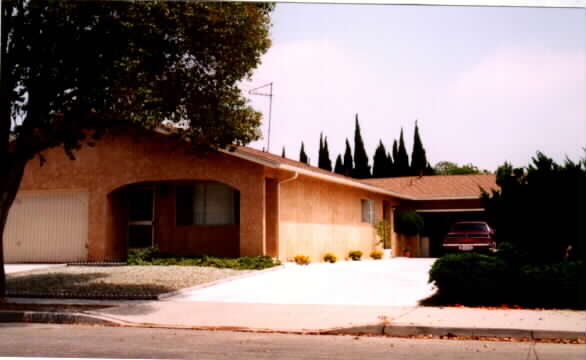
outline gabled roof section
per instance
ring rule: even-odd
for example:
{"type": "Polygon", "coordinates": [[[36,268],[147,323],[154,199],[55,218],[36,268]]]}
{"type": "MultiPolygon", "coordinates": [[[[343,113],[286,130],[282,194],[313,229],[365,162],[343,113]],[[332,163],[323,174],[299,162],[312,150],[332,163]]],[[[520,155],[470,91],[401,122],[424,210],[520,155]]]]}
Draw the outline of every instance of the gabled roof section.
{"type": "Polygon", "coordinates": [[[414,200],[411,196],[395,192],[375,185],[362,182],[356,179],[325,170],[297,161],[281,157],[281,156],[258,150],[248,147],[238,146],[235,151],[231,152],[227,150],[222,150],[223,153],[261,164],[273,168],[296,172],[304,175],[354,187],[373,192],[391,196],[401,199],[414,200]]]}
{"type": "Polygon", "coordinates": [[[462,175],[410,177],[381,178],[375,179],[367,179],[361,180],[361,182],[405,195],[413,198],[416,200],[433,200],[456,199],[472,199],[479,198],[481,194],[481,188],[488,192],[500,189],[496,183],[496,176],[493,174],[477,174],[473,175],[462,175]]]}

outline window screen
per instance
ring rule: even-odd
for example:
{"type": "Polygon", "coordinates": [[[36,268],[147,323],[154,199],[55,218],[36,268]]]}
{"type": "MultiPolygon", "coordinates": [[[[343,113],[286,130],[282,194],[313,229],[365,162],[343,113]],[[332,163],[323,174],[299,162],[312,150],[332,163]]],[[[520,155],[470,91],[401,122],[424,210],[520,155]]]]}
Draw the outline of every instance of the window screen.
{"type": "Polygon", "coordinates": [[[178,186],[176,192],[176,222],[178,226],[201,225],[218,225],[239,224],[239,192],[226,185],[220,183],[206,182],[185,186],[178,186]]]}
{"type": "Polygon", "coordinates": [[[361,200],[362,206],[362,222],[365,223],[373,224],[374,222],[374,200],[361,200]]]}

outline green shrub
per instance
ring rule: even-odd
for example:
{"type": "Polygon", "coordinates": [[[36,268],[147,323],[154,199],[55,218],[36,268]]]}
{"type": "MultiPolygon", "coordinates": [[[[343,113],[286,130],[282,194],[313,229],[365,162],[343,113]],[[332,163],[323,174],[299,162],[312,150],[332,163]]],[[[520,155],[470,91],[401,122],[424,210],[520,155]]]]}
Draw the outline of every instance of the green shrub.
{"type": "Polygon", "coordinates": [[[364,253],[360,250],[353,250],[349,251],[348,257],[354,261],[360,261],[363,254],[364,253]]]}
{"type": "Polygon", "coordinates": [[[395,227],[397,232],[410,236],[416,235],[422,232],[424,225],[424,221],[421,215],[411,209],[410,211],[401,211],[398,215],[395,220],[395,227]]]}
{"type": "Polygon", "coordinates": [[[379,250],[374,250],[370,253],[370,257],[373,259],[378,260],[382,259],[384,255],[383,251],[379,250]]]}
{"type": "Polygon", "coordinates": [[[127,265],[156,265],[203,266],[244,270],[258,270],[280,265],[280,261],[274,259],[269,256],[243,257],[235,258],[225,258],[213,257],[205,255],[201,255],[189,257],[179,257],[161,252],[155,248],[149,249],[132,249],[128,251],[127,265]]]}
{"type": "Polygon", "coordinates": [[[460,254],[449,254],[442,257],[435,262],[432,267],[429,274],[429,282],[434,282],[440,295],[448,299],[452,299],[458,303],[462,304],[467,303],[488,303],[498,302],[502,295],[504,290],[510,288],[509,284],[511,279],[509,268],[503,260],[494,256],[485,255],[476,253],[464,253],[460,254]]]}
{"type": "Polygon", "coordinates": [[[521,287],[519,302],[524,305],[544,307],[567,307],[581,309],[586,308],[586,267],[584,262],[578,261],[571,262],[566,261],[557,264],[541,265],[526,265],[521,267],[519,273],[519,286],[521,287]]]}
{"type": "Polygon", "coordinates": [[[501,254],[505,257],[484,255],[475,253],[451,254],[444,256],[436,261],[431,268],[429,281],[434,282],[438,289],[438,296],[443,304],[490,305],[519,305],[527,307],[586,309],[586,265],[580,261],[565,261],[560,263],[539,265],[522,263],[523,255],[512,248],[507,248],[501,254]]]}
{"type": "Polygon", "coordinates": [[[294,258],[294,262],[299,265],[307,265],[311,263],[311,260],[309,256],[303,255],[296,255],[294,258]]]}
{"type": "Polygon", "coordinates": [[[324,262],[335,263],[337,260],[337,256],[334,254],[330,252],[328,252],[323,256],[323,260],[324,262]]]}

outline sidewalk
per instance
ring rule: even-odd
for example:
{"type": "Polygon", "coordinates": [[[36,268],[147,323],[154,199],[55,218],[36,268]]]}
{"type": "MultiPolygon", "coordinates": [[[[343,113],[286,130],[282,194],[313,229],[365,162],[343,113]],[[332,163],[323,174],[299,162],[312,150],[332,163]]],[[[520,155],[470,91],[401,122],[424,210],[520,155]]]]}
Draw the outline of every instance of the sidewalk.
{"type": "Polygon", "coordinates": [[[586,312],[580,311],[546,310],[496,310],[465,308],[411,307],[362,306],[346,305],[298,305],[241,303],[160,301],[146,304],[128,305],[90,312],[102,318],[137,325],[150,325],[207,329],[213,328],[296,333],[355,333],[382,334],[402,336],[419,335],[498,336],[541,338],[573,338],[584,337],[586,332],[586,312]]]}

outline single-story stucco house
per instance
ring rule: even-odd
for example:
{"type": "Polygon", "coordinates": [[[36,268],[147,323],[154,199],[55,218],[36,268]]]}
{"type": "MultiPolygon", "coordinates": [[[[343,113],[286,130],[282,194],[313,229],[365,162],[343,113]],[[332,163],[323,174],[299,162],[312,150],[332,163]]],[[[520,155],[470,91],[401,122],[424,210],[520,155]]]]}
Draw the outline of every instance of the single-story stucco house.
{"type": "MultiPolygon", "coordinates": [[[[494,175],[441,176],[356,180],[275,155],[246,147],[239,147],[234,151],[213,152],[204,156],[193,153],[189,144],[161,131],[129,130],[114,130],[92,147],[86,146],[76,153],[76,160],[71,161],[60,147],[42,153],[48,161],[42,166],[35,160],[28,164],[19,192],[9,215],[4,241],[5,262],[94,262],[124,260],[129,248],[155,246],[166,252],[182,255],[204,254],[229,257],[267,255],[287,261],[298,254],[308,255],[316,262],[327,252],[333,252],[343,259],[351,249],[360,249],[367,254],[380,245],[372,224],[383,218],[392,221],[395,208],[409,208],[426,213],[460,213],[481,212],[480,187],[488,190],[496,187],[494,175]]],[[[392,240],[395,255],[401,247],[401,237],[393,233],[392,240]]]]}

